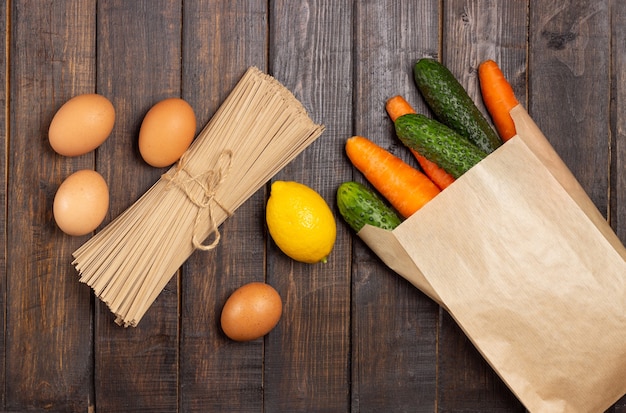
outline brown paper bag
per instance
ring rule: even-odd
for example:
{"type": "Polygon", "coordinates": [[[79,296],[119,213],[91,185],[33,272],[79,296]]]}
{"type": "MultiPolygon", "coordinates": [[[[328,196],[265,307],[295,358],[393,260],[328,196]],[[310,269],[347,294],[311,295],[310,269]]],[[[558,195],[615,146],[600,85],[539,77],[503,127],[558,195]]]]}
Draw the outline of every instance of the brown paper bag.
{"type": "Polygon", "coordinates": [[[492,367],[531,412],[603,412],[626,393],[626,251],[615,234],[524,109],[520,105],[511,111],[519,134],[485,159],[392,232],[366,225],[358,234],[386,264],[444,307],[452,316],[492,367]]]}

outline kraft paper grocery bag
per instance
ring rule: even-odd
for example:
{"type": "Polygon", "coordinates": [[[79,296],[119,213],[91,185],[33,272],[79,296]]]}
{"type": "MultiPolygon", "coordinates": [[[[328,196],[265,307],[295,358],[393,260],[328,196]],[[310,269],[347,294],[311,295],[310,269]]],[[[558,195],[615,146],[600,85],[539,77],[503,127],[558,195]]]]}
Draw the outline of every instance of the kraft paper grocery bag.
{"type": "Polygon", "coordinates": [[[512,112],[519,134],[473,168],[392,232],[366,225],[358,234],[385,263],[446,309],[489,363],[525,406],[532,412],[603,412],[626,392],[626,253],[618,238],[523,108],[519,105],[512,112]]]}

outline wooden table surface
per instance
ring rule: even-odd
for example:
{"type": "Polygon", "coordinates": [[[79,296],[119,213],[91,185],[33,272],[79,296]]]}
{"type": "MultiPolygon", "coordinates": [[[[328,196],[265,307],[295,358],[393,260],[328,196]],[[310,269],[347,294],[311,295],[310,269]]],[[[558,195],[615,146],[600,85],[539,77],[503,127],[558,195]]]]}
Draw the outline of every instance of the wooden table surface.
{"type": "MultiPolygon", "coordinates": [[[[327,1],[193,0],[8,0],[0,10],[2,33],[1,121],[0,296],[1,307],[0,411],[14,412],[525,412],[524,408],[483,359],[449,315],[417,289],[384,266],[338,217],[338,238],[326,265],[306,265],[289,260],[269,239],[263,219],[269,184],[255,194],[221,226],[222,239],[218,248],[209,252],[196,251],[180,269],[136,328],[120,328],[109,311],[78,278],[70,254],[91,236],[67,237],[55,225],[51,206],[58,185],[72,172],[85,168],[99,170],[112,189],[107,223],[128,207],[165,171],[145,165],[137,151],[138,130],[144,114],[157,100],[180,95],[194,107],[200,131],[247,68],[254,65],[276,77],[300,99],[314,120],[327,126],[324,134],[273,179],[301,181],[319,191],[334,207],[336,187],[343,181],[364,179],[350,166],[343,149],[345,139],[355,134],[367,136],[412,163],[412,159],[396,139],[383,105],[388,96],[403,94],[420,112],[427,109],[412,80],[411,66],[421,56],[437,57],[448,66],[482,107],[477,84],[477,63],[490,57],[498,61],[522,102],[622,240],[626,240],[626,121],[621,100],[626,98],[626,2],[566,0],[327,1]],[[70,97],[87,92],[97,92],[111,99],[118,113],[112,136],[94,152],[73,159],[55,155],[48,142],[47,131],[54,112],[70,97]],[[218,323],[221,306],[232,291],[246,282],[263,280],[274,286],[284,299],[284,314],[278,326],[262,340],[235,344],[223,336],[218,323]]],[[[625,397],[609,411],[626,412],[625,397]]]]}

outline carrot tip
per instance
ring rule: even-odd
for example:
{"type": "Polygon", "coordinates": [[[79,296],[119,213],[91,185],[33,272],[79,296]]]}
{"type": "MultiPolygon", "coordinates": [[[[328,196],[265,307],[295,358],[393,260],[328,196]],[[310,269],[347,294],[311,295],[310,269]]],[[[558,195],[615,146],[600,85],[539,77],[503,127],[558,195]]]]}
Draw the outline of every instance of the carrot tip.
{"type": "Polygon", "coordinates": [[[388,114],[392,121],[395,122],[397,118],[405,114],[411,113],[415,113],[415,111],[409,103],[400,95],[395,95],[387,100],[385,107],[388,114]]]}

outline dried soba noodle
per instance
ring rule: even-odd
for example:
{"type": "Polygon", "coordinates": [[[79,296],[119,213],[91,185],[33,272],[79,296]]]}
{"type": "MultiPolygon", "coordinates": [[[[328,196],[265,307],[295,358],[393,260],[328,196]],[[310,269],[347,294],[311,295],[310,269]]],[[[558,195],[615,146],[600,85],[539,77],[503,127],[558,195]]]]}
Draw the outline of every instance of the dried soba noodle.
{"type": "Polygon", "coordinates": [[[212,118],[177,164],[170,169],[136,202],[73,253],[73,262],[80,275],[80,281],[88,284],[116,316],[116,323],[125,326],[136,326],[160,293],[179,268],[196,249],[207,250],[214,248],[219,241],[219,225],[264,184],[315,140],[325,128],[310,119],[301,103],[277,80],[252,66],[246,72],[212,118]]]}

